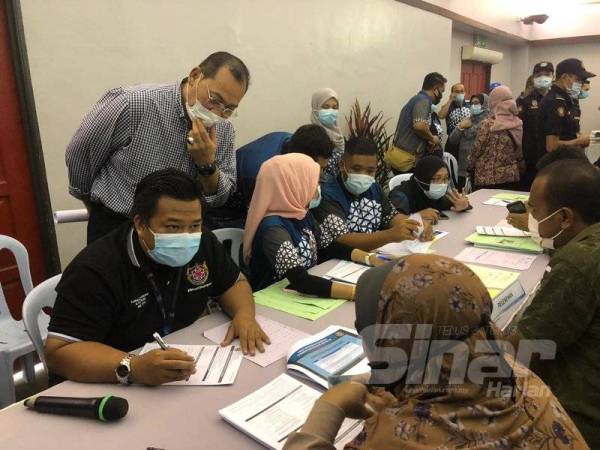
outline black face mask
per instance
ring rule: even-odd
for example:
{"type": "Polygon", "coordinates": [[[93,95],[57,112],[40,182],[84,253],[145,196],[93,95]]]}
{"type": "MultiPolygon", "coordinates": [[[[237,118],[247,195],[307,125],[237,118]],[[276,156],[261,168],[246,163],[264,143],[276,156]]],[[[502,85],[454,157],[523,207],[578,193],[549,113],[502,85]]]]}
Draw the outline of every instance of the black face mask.
{"type": "Polygon", "coordinates": [[[439,89],[436,94],[436,92],[434,92],[434,94],[435,98],[432,103],[435,105],[439,104],[443,96],[443,94],[439,92],[439,89]]]}

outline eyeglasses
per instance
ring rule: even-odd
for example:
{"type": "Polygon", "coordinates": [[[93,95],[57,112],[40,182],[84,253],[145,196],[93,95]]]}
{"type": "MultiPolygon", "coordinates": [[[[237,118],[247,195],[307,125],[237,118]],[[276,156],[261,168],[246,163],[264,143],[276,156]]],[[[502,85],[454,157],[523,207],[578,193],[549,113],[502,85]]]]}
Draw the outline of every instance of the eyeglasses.
{"type": "Polygon", "coordinates": [[[213,96],[208,86],[206,86],[207,90],[209,107],[210,110],[216,110],[217,114],[225,118],[237,117],[237,113],[235,108],[231,108],[226,105],[221,101],[213,96]]]}

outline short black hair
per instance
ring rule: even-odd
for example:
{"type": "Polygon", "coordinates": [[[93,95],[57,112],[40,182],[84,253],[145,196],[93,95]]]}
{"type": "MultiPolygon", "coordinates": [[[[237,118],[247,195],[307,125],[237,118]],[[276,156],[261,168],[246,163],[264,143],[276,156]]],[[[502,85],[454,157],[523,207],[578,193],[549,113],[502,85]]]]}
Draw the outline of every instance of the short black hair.
{"type": "Polygon", "coordinates": [[[335,145],[321,126],[313,124],[301,125],[290,138],[290,139],[283,144],[282,149],[282,154],[291,153],[300,153],[305,154],[315,160],[320,157],[329,159],[333,152],[335,145]]]}
{"type": "Polygon", "coordinates": [[[214,78],[219,70],[224,66],[228,67],[231,73],[236,80],[245,86],[246,92],[250,83],[250,74],[248,68],[241,59],[227,52],[221,51],[213,53],[200,63],[199,68],[205,77],[210,78],[214,78]]]}
{"type": "Polygon", "coordinates": [[[555,211],[563,207],[568,207],[577,212],[586,224],[594,224],[600,221],[600,172],[591,163],[577,160],[563,160],[556,161],[542,169],[536,178],[546,178],[543,196],[549,207],[549,211],[555,211]]]}
{"type": "Polygon", "coordinates": [[[355,155],[362,155],[377,156],[377,146],[373,140],[367,137],[357,136],[359,137],[353,137],[349,139],[345,146],[344,155],[352,156],[355,155]]]}
{"type": "Polygon", "coordinates": [[[433,72],[426,75],[423,82],[422,89],[425,90],[430,90],[435,88],[436,86],[446,84],[447,80],[444,76],[437,72],[433,72]]]}
{"type": "Polygon", "coordinates": [[[138,184],[136,188],[132,207],[130,215],[132,219],[139,215],[144,223],[148,223],[155,213],[159,199],[163,196],[179,200],[187,201],[200,200],[202,207],[202,211],[204,211],[204,200],[201,185],[195,181],[192,177],[185,173],[176,169],[171,168],[160,170],[152,173],[143,178],[138,184]]]}
{"type": "Polygon", "coordinates": [[[557,161],[564,160],[579,160],[589,162],[589,161],[583,150],[581,148],[567,145],[559,145],[554,151],[546,153],[538,162],[536,165],[536,169],[540,171],[547,166],[557,161]]]}

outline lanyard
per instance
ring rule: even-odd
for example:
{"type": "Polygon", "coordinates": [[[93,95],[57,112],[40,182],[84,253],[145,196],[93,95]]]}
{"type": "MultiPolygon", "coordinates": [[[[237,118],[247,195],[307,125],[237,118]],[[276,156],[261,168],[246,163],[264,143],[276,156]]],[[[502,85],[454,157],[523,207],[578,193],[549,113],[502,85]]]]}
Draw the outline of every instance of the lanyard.
{"type": "Polygon", "coordinates": [[[153,273],[148,268],[144,268],[144,272],[149,283],[154,297],[159,307],[163,320],[163,325],[162,332],[163,336],[170,334],[174,320],[176,307],[179,294],[180,287],[183,270],[183,267],[178,269],[176,280],[173,291],[171,304],[168,313],[167,313],[163,296],[158,287],[153,273]]]}

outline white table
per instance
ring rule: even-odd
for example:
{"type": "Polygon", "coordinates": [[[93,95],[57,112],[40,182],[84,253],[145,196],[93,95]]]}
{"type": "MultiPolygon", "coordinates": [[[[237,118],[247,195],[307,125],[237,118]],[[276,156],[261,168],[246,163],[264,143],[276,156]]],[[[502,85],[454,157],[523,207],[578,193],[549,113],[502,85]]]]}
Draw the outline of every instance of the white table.
{"type": "MultiPolygon", "coordinates": [[[[121,422],[103,423],[91,420],[40,414],[24,409],[22,401],[0,411],[0,448],[9,450],[26,449],[62,450],[73,449],[145,449],[152,446],[168,450],[183,449],[261,449],[259,444],[220,419],[217,411],[247,395],[285,371],[285,364],[283,359],[264,369],[247,360],[243,361],[234,385],[215,387],[182,387],[164,386],[155,388],[99,384],[87,384],[64,382],[45,391],[45,395],[95,397],[110,394],[127,398],[130,406],[129,413],[121,422]]],[[[471,195],[472,211],[458,214],[450,213],[451,220],[442,221],[436,228],[451,233],[432,245],[437,254],[455,257],[466,245],[464,238],[475,231],[475,225],[494,225],[506,216],[506,208],[482,205],[497,191],[483,190],[471,195]]],[[[318,320],[310,321],[257,305],[257,313],[309,333],[315,333],[332,324],[354,327],[354,305],[347,303],[318,320]]],[[[167,338],[167,342],[189,344],[210,342],[202,336],[202,332],[229,320],[223,313],[215,313],[200,319],[187,328],[174,333],[167,338]]],[[[521,273],[520,280],[527,291],[531,290],[540,279],[548,261],[547,255],[540,255],[529,270],[521,273]]],[[[316,268],[316,273],[323,273],[333,266],[334,262],[328,262],[316,268]]]]}

